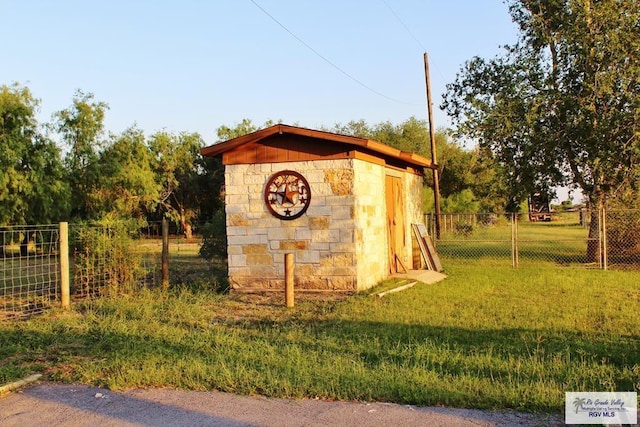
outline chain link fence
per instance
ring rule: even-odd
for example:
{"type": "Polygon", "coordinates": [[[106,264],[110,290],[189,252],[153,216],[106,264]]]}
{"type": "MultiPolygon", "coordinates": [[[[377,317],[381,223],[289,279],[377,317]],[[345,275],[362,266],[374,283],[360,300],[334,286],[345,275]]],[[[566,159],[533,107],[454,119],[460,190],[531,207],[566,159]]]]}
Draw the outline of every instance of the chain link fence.
{"type": "MultiPolygon", "coordinates": [[[[634,269],[640,268],[640,211],[634,210],[589,211],[578,210],[551,213],[545,222],[525,214],[503,213],[441,214],[440,219],[440,236],[434,240],[439,254],[444,260],[481,263],[487,265],[516,267],[526,265],[547,265],[571,267],[634,269]]],[[[436,236],[436,215],[430,214],[424,218],[432,236],[436,236]]]]}
{"type": "Polygon", "coordinates": [[[606,250],[603,254],[607,267],[627,269],[634,268],[640,268],[640,210],[616,210],[614,211],[608,211],[602,216],[603,220],[603,227],[607,232],[603,235],[606,250]]]}

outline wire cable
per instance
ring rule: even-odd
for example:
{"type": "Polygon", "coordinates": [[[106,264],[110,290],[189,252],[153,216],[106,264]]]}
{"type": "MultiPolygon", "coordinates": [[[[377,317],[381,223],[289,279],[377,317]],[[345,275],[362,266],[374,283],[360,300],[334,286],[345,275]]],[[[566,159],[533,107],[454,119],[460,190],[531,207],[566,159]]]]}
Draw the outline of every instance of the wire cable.
{"type": "Polygon", "coordinates": [[[394,102],[406,105],[419,105],[413,103],[405,102],[388,96],[376,90],[362,82],[347,72],[331,61],[295,34],[279,21],[265,9],[254,0],[249,0],[266,15],[288,33],[304,46],[328,64],[335,69],[359,85],[377,95],[394,102]]]}
{"type": "MultiPolygon", "coordinates": [[[[395,17],[397,20],[404,28],[407,32],[421,48],[425,53],[428,51],[424,45],[415,35],[400,17],[395,11],[388,3],[386,0],[382,0],[382,1],[395,17]]],[[[435,70],[444,82],[446,79],[443,74],[440,70],[436,63],[431,58],[431,62],[435,70]]]]}
{"type": "Polygon", "coordinates": [[[427,52],[427,50],[417,37],[414,34],[404,22],[395,11],[388,3],[386,0],[382,0],[383,2],[386,6],[392,13],[398,21],[405,29],[410,36],[415,40],[418,45],[422,48],[423,52],[427,52]]]}

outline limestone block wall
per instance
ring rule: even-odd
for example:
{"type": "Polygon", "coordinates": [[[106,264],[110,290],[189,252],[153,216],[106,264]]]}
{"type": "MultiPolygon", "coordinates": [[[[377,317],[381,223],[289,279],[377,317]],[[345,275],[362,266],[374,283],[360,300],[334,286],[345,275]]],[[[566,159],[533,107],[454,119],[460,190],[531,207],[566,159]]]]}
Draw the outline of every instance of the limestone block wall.
{"type": "Polygon", "coordinates": [[[387,255],[388,239],[386,228],[385,166],[359,160],[354,160],[354,171],[355,181],[354,185],[355,205],[355,244],[358,261],[357,270],[357,277],[358,291],[373,287],[387,276],[388,266],[388,259],[387,255]]]}
{"type": "Polygon", "coordinates": [[[408,247],[411,253],[411,258],[412,262],[406,265],[412,265],[412,268],[419,269],[424,267],[424,261],[421,257],[417,240],[411,228],[411,224],[417,224],[424,223],[423,189],[424,181],[424,176],[407,173],[405,179],[405,188],[407,189],[406,206],[405,210],[407,219],[407,231],[406,241],[411,243],[408,247]]]}
{"type": "MultiPolygon", "coordinates": [[[[403,177],[403,186],[406,190],[404,211],[406,216],[406,242],[415,241],[409,224],[422,221],[422,177],[396,170],[391,172],[381,165],[357,159],[345,159],[244,165],[227,165],[225,171],[225,192],[228,246],[228,263],[230,284],[235,290],[284,289],[284,253],[295,253],[295,288],[300,289],[355,291],[370,288],[386,278],[388,270],[388,237],[386,227],[385,175],[389,173],[403,177]],[[306,213],[299,218],[287,221],[276,218],[268,212],[263,196],[264,186],[270,176],[280,170],[293,170],[302,174],[308,181],[311,189],[311,201],[306,213]]],[[[411,260],[411,245],[408,245],[404,260],[411,260]]]]}
{"type": "Polygon", "coordinates": [[[299,289],[315,289],[353,291],[357,290],[357,274],[353,160],[352,159],[241,165],[227,165],[225,169],[225,194],[227,224],[229,277],[232,288],[239,290],[266,289],[284,289],[284,254],[290,252],[295,255],[295,286],[299,289]],[[305,214],[294,220],[281,220],[271,215],[265,206],[263,197],[264,185],[272,174],[285,169],[299,172],[307,179],[311,189],[311,202],[305,214]]]}

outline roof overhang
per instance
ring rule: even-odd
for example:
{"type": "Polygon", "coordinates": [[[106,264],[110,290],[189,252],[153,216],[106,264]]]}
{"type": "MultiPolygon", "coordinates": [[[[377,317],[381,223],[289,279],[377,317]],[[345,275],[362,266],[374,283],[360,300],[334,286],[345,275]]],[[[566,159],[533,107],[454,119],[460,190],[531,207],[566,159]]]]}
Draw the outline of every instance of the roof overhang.
{"type": "Polygon", "coordinates": [[[390,157],[418,167],[435,168],[431,161],[425,157],[415,153],[403,151],[377,141],[369,139],[298,127],[282,124],[279,124],[248,134],[209,146],[201,149],[201,154],[206,157],[216,157],[247,144],[254,143],[258,143],[262,140],[278,134],[286,134],[306,137],[340,143],[362,148],[384,157],[390,157]]]}

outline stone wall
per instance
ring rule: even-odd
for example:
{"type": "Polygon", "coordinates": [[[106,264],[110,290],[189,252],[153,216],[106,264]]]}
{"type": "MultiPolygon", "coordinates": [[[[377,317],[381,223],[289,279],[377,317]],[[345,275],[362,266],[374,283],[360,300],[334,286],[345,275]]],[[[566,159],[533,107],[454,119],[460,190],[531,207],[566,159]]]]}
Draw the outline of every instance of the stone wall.
{"type": "Polygon", "coordinates": [[[295,253],[295,285],[297,289],[312,289],[356,291],[357,283],[354,231],[353,159],[340,160],[244,165],[227,165],[225,169],[225,194],[227,221],[229,279],[233,289],[240,290],[265,289],[284,289],[284,253],[295,253]],[[294,220],[280,220],[269,213],[264,203],[263,193],[265,183],[272,174],[285,169],[297,171],[305,177],[311,187],[311,202],[305,214],[294,220]]]}
{"type": "Polygon", "coordinates": [[[354,191],[356,196],[355,205],[355,231],[356,253],[358,258],[357,273],[357,280],[358,290],[368,289],[386,278],[388,269],[388,259],[387,255],[388,239],[386,227],[385,166],[354,159],[355,186],[354,191]]]}
{"type": "MultiPolygon", "coordinates": [[[[284,253],[295,253],[295,289],[329,290],[353,292],[373,287],[387,276],[388,269],[385,194],[385,174],[390,172],[384,166],[357,159],[345,159],[245,165],[227,165],[225,171],[229,277],[232,288],[241,291],[269,289],[284,290],[284,253]],[[271,175],[282,170],[293,170],[302,174],[308,182],[311,190],[311,202],[305,214],[294,220],[280,220],[269,213],[265,205],[263,194],[265,184],[271,175]]],[[[403,188],[410,190],[405,199],[407,243],[412,239],[410,224],[422,220],[422,177],[394,170],[393,174],[403,177],[403,188]]],[[[411,260],[410,246],[405,258],[411,260]]]]}
{"type": "Polygon", "coordinates": [[[421,256],[417,239],[412,230],[411,224],[417,224],[424,223],[423,189],[425,177],[413,174],[406,174],[405,188],[407,188],[406,206],[407,230],[407,242],[411,242],[409,249],[411,253],[411,262],[407,265],[414,269],[419,269],[424,268],[425,264],[421,256]]]}

